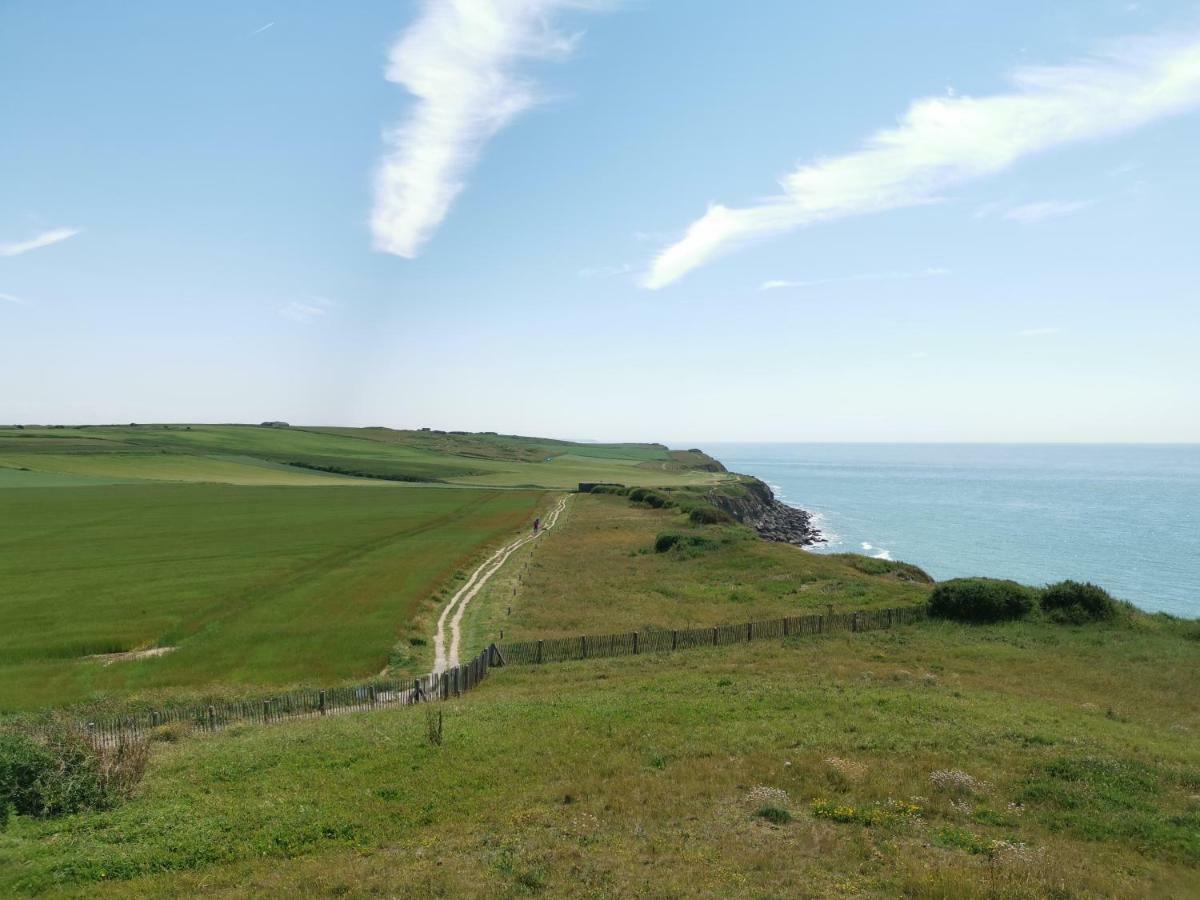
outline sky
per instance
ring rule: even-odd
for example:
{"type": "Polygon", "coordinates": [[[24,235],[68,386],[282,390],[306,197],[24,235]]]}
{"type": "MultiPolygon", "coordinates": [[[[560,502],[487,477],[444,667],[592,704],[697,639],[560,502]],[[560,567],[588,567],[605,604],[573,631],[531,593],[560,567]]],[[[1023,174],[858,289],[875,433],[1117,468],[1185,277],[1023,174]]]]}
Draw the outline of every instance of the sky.
{"type": "Polygon", "coordinates": [[[0,0],[0,423],[262,422],[489,430],[590,440],[731,441],[1200,441],[1200,2],[1102,0],[796,3],[792,0],[501,0],[208,2],[0,0]]]}

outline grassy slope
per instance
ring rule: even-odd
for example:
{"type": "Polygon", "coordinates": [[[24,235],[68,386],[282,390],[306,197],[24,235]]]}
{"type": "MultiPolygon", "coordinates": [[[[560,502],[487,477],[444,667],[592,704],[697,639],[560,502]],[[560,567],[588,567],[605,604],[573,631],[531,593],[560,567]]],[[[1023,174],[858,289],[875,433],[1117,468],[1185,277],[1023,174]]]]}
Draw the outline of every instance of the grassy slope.
{"type": "Polygon", "coordinates": [[[370,675],[383,668],[398,636],[432,631],[426,601],[487,544],[507,536],[530,519],[543,495],[537,492],[447,490],[417,487],[398,490],[366,490],[356,487],[297,488],[143,484],[107,487],[45,488],[0,491],[0,693],[0,709],[26,708],[81,699],[94,692],[121,693],[165,688],[325,682],[370,675]],[[167,656],[104,667],[84,655],[169,645],[180,648],[167,656]]]}
{"type": "Polygon", "coordinates": [[[707,483],[729,477],[695,469],[698,459],[681,460],[659,444],[579,444],[535,438],[380,429],[294,428],[197,425],[165,426],[0,429],[0,485],[19,483],[24,468],[30,481],[48,473],[111,481],[168,480],[256,483],[325,484],[331,477],[317,469],[372,476],[355,482],[378,485],[377,479],[396,478],[486,486],[572,488],[581,480],[621,481],[630,484],[682,485],[707,483]]]}
{"type": "Polygon", "coordinates": [[[693,526],[677,511],[633,507],[626,498],[612,495],[580,495],[572,498],[562,525],[522,551],[473,602],[464,621],[469,646],[480,646],[497,639],[502,628],[507,639],[603,634],[652,626],[681,628],[739,622],[825,609],[831,603],[839,609],[907,605],[923,602],[929,586],[892,577],[871,577],[854,566],[880,566],[879,562],[860,557],[835,558],[799,552],[793,547],[756,540],[749,531],[737,526],[693,526]],[[652,552],[656,534],[667,531],[706,537],[718,543],[715,549],[697,554],[652,552]]]}
{"type": "Polygon", "coordinates": [[[1196,746],[1200,700],[1178,687],[1200,680],[1195,626],[1145,619],[1134,625],[1077,629],[1031,624],[978,628],[934,625],[636,658],[504,670],[472,696],[444,707],[446,743],[437,749],[423,741],[424,712],[413,708],[262,728],[159,747],[140,796],[119,810],[45,822],[18,820],[0,838],[0,891],[49,889],[120,896],[270,893],[426,895],[773,896],[1193,896],[1200,867],[1200,760],[1196,746]],[[898,799],[921,807],[920,817],[869,827],[817,818],[810,805],[818,798],[860,810],[898,799]],[[956,807],[929,782],[930,771],[958,767],[989,784],[956,807]],[[786,790],[793,822],[775,827],[753,816],[762,803],[747,796],[758,785],[786,790]],[[1025,843],[1027,850],[990,857],[974,851],[993,839],[1025,843]]]}

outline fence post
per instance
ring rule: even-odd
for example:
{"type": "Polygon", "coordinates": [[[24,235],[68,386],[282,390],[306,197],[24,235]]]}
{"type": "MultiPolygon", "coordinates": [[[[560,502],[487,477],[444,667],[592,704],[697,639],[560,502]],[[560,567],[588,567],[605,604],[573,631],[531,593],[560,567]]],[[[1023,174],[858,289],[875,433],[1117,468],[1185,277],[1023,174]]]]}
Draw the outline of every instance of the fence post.
{"type": "Polygon", "coordinates": [[[852,615],[851,622],[851,631],[856,633],[859,629],[859,614],[856,610],[852,615]]]}
{"type": "Polygon", "coordinates": [[[264,698],[263,703],[263,718],[264,724],[269,722],[270,716],[270,701],[264,698]]]}
{"type": "Polygon", "coordinates": [[[323,716],[326,712],[326,693],[323,689],[319,691],[318,704],[319,714],[323,716]]]}
{"type": "Polygon", "coordinates": [[[151,723],[152,727],[158,726],[159,722],[159,713],[156,711],[151,711],[151,723]]]}
{"type": "Polygon", "coordinates": [[[209,705],[207,710],[208,718],[208,726],[210,731],[215,731],[215,710],[213,705],[209,705]]]}
{"type": "Polygon", "coordinates": [[[580,641],[580,659],[587,659],[587,653],[586,636],[581,636],[580,641]]]}
{"type": "Polygon", "coordinates": [[[671,648],[673,652],[677,649],[678,639],[678,631],[673,629],[672,634],[672,646],[671,648]]]}
{"type": "Polygon", "coordinates": [[[753,623],[748,622],[746,625],[746,638],[747,642],[752,641],[752,631],[753,623]]]}
{"type": "Polygon", "coordinates": [[[632,633],[633,643],[633,654],[636,655],[639,653],[639,633],[636,631],[632,633]]]}
{"type": "Polygon", "coordinates": [[[817,615],[817,633],[819,634],[823,633],[824,615],[817,615]]]}
{"type": "Polygon", "coordinates": [[[789,617],[785,616],[782,621],[783,627],[783,634],[785,638],[789,636],[790,631],[789,626],[789,617]]]}
{"type": "Polygon", "coordinates": [[[544,640],[539,639],[537,643],[537,653],[536,662],[539,664],[543,662],[543,650],[544,640]]]}
{"type": "Polygon", "coordinates": [[[718,627],[714,626],[712,630],[712,643],[714,647],[718,645],[718,627]]]}

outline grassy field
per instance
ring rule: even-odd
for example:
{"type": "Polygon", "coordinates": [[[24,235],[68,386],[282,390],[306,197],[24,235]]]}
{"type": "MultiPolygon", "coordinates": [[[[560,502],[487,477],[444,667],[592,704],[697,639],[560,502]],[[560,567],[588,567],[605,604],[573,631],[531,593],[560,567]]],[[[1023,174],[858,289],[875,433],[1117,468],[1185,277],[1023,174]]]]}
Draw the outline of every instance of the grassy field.
{"type": "Polygon", "coordinates": [[[482,434],[337,428],[278,428],[242,425],[143,425],[66,428],[0,428],[0,487],[43,483],[48,475],[105,483],[136,481],[198,481],[243,484],[326,485],[331,477],[353,477],[354,483],[378,485],[393,480],[496,487],[574,488],[579,481],[618,481],[625,484],[675,486],[715,483],[732,477],[700,468],[712,461],[701,454],[673,452],[658,444],[581,444],[544,439],[482,434]]]}
{"type": "Polygon", "coordinates": [[[375,674],[390,662],[415,667],[426,664],[424,647],[410,647],[406,638],[431,634],[435,594],[487,546],[526,526],[544,500],[536,491],[451,490],[408,486],[384,491],[334,485],[315,487],[143,484],[137,485],[0,489],[0,709],[24,709],[109,695],[214,687],[325,683],[375,674]],[[88,655],[167,646],[178,648],[166,656],[104,665],[88,655]]]}
{"type": "Polygon", "coordinates": [[[1077,628],[1034,623],[981,627],[928,624],[885,632],[817,637],[666,655],[502,670],[469,698],[445,706],[445,745],[429,746],[421,707],[260,728],[159,746],[139,795],[120,809],[45,821],[18,819],[0,836],[0,892],[114,896],[293,894],[304,896],[551,896],[1194,897],[1200,880],[1200,698],[1179,686],[1200,683],[1197,625],[1144,617],[1112,625],[1077,628]]]}
{"type": "Polygon", "coordinates": [[[831,604],[838,609],[901,606],[924,602],[929,588],[918,571],[904,565],[856,556],[833,556],[804,553],[791,546],[761,541],[742,526],[695,526],[679,510],[642,508],[617,495],[580,495],[572,498],[562,523],[540,541],[525,547],[473,602],[463,621],[469,646],[481,646],[498,639],[502,629],[507,639],[543,638],[637,630],[649,626],[685,628],[823,611],[831,604]],[[665,531],[712,542],[702,551],[654,553],[655,536],[665,531]]]}

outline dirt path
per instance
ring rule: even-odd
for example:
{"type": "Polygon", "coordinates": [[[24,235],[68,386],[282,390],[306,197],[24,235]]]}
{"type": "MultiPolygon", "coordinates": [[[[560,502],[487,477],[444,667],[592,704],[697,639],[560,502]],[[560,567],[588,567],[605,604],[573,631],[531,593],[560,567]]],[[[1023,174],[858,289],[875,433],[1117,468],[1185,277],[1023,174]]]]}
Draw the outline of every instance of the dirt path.
{"type": "Polygon", "coordinates": [[[546,516],[538,533],[529,533],[497,550],[475,570],[467,581],[452,597],[439,616],[436,633],[434,637],[435,661],[433,672],[436,674],[458,665],[461,639],[460,626],[466,607],[486,583],[503,565],[513,553],[553,527],[565,508],[569,495],[564,495],[546,516]],[[447,641],[447,621],[449,625],[449,638],[447,641]]]}

